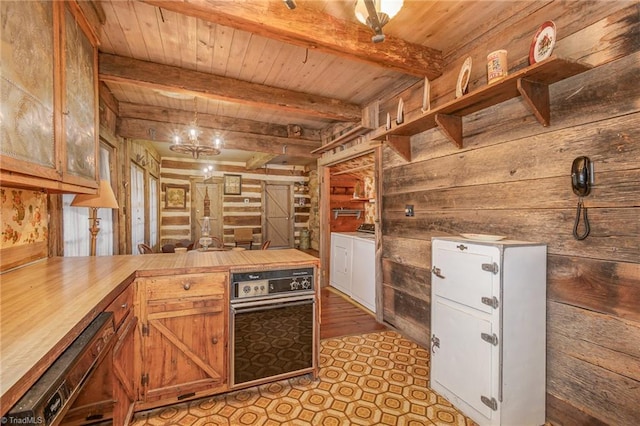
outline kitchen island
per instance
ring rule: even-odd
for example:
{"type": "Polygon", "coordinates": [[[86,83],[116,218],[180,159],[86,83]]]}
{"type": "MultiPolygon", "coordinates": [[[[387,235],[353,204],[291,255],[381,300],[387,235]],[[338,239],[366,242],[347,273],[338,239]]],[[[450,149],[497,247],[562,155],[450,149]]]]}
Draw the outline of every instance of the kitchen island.
{"type": "Polygon", "coordinates": [[[89,324],[138,278],[192,274],[221,273],[228,274],[232,270],[256,270],[319,265],[319,259],[297,250],[280,250],[205,252],[192,251],[188,253],[65,258],[57,257],[43,260],[6,273],[1,276],[0,295],[0,365],[1,415],[5,414],[15,403],[89,324]]]}

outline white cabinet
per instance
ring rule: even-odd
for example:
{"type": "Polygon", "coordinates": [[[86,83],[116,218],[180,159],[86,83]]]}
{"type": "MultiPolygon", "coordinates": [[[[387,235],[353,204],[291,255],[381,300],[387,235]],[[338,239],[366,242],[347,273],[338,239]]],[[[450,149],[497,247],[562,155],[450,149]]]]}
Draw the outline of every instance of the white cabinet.
{"type": "Polygon", "coordinates": [[[458,408],[480,425],[541,425],[545,423],[546,289],[546,245],[513,241],[481,242],[458,238],[434,238],[432,242],[431,309],[431,361],[430,382],[431,388],[445,397],[458,408]]]}
{"type": "Polygon", "coordinates": [[[352,238],[336,233],[331,233],[331,262],[330,281],[331,285],[347,295],[351,296],[352,262],[352,238]]]}
{"type": "Polygon", "coordinates": [[[353,247],[351,293],[353,299],[375,313],[375,241],[372,239],[366,239],[353,237],[353,247]]]}
{"type": "Polygon", "coordinates": [[[375,313],[375,239],[359,236],[354,233],[331,233],[331,242],[330,285],[352,298],[363,306],[375,313]]]}

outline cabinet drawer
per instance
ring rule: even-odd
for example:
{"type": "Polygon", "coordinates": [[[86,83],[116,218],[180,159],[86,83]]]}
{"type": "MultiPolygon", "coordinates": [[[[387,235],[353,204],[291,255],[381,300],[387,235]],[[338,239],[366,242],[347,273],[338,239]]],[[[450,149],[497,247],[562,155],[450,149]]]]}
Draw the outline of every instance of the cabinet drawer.
{"type": "Polygon", "coordinates": [[[132,308],[134,297],[134,289],[132,285],[130,285],[104,310],[108,312],[113,312],[114,316],[114,322],[116,330],[120,326],[125,318],[132,308]]]}
{"type": "Polygon", "coordinates": [[[209,274],[198,274],[167,276],[145,279],[146,285],[145,293],[147,300],[176,299],[206,296],[220,294],[225,294],[226,287],[228,282],[226,273],[213,273],[209,274]]]}

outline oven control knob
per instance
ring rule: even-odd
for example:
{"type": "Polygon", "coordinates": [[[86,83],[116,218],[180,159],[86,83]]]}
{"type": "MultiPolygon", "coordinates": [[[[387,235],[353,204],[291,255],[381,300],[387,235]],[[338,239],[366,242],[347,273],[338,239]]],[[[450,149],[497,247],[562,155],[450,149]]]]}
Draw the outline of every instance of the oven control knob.
{"type": "Polygon", "coordinates": [[[247,294],[251,291],[251,287],[248,285],[247,285],[243,287],[243,291],[246,295],[247,294]]]}
{"type": "Polygon", "coordinates": [[[296,290],[298,289],[300,285],[297,280],[298,279],[294,279],[290,284],[291,290],[296,290]]]}
{"type": "Polygon", "coordinates": [[[311,286],[311,284],[308,278],[304,278],[301,284],[303,289],[309,289],[311,286]]]}

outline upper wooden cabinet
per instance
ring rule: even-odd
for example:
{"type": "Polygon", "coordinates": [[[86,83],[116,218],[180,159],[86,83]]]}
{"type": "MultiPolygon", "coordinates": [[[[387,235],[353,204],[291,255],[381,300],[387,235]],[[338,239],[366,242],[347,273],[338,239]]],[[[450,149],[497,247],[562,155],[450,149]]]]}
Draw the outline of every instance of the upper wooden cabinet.
{"type": "Polygon", "coordinates": [[[38,1],[25,2],[0,2],[3,23],[0,36],[2,65],[0,83],[2,92],[0,131],[2,142],[0,146],[0,176],[2,185],[41,188],[64,192],[94,192],[98,185],[98,116],[97,39],[75,2],[38,1]]]}

